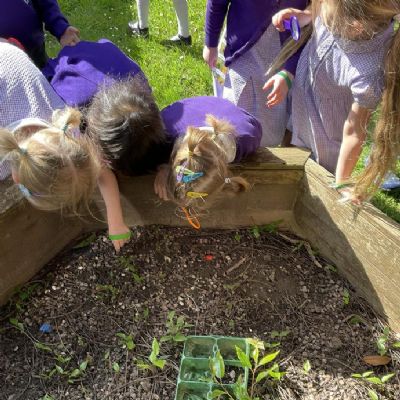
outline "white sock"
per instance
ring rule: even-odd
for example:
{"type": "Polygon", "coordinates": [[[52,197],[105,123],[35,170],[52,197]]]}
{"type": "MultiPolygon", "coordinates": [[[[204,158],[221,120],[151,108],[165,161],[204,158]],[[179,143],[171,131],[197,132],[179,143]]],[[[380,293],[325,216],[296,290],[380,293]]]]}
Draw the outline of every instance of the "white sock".
{"type": "Polygon", "coordinates": [[[149,10],[149,0],[136,0],[137,4],[138,20],[138,25],[140,29],[148,28],[149,10]]]}
{"type": "Polygon", "coordinates": [[[177,18],[178,22],[178,33],[185,38],[189,36],[189,26],[188,7],[187,0],[173,0],[174,5],[177,18]]]}

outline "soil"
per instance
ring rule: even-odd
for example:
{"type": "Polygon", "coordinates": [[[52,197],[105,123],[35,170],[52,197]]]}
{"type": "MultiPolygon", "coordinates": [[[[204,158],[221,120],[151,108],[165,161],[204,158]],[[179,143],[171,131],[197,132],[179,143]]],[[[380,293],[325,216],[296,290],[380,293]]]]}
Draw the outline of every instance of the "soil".
{"type": "Polygon", "coordinates": [[[363,300],[356,295],[352,287],[323,259],[313,256],[293,235],[245,230],[230,231],[204,230],[199,232],[189,229],[153,226],[136,229],[137,236],[116,256],[104,232],[100,232],[87,246],[66,251],[49,263],[35,279],[18,291],[11,302],[0,310],[0,399],[15,400],[108,399],[167,400],[174,399],[183,342],[160,342],[160,356],[168,360],[164,369],[141,370],[137,365],[138,361],[147,362],[154,336],[159,339],[168,333],[166,325],[168,313],[172,310],[193,326],[183,329],[183,334],[257,337],[270,344],[278,341],[280,352],[277,362],[286,374],[280,382],[263,381],[258,394],[261,399],[281,399],[356,400],[369,399],[368,390],[374,390],[380,399],[400,400],[400,353],[389,347],[396,337],[384,341],[391,360],[387,366],[373,367],[363,363],[363,356],[377,354],[376,340],[382,335],[384,326],[363,300]],[[374,384],[350,375],[372,370],[379,378],[394,371],[394,376],[383,385],[374,384]],[[49,324],[49,333],[40,332],[43,323],[49,324]],[[303,366],[307,359],[312,368],[306,373],[303,366]]]}

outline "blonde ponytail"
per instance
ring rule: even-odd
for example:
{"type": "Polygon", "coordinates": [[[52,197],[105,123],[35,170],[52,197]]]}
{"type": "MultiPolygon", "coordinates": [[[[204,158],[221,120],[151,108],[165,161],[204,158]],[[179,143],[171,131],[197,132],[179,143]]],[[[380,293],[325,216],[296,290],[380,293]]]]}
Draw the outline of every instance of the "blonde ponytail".
{"type": "Polygon", "coordinates": [[[206,115],[206,121],[211,129],[188,127],[186,134],[182,140],[176,142],[170,163],[170,171],[168,179],[168,187],[169,197],[182,207],[188,207],[196,213],[209,208],[222,197],[233,196],[249,189],[250,185],[245,179],[239,176],[232,177],[229,168],[226,145],[231,143],[225,139],[228,137],[232,139],[236,150],[236,133],[232,125],[227,121],[218,119],[211,115],[206,115]],[[203,174],[199,178],[189,182],[183,182],[178,179],[179,171],[182,167],[194,173],[203,174]],[[188,193],[204,194],[198,197],[192,197],[188,193]]]}
{"type": "Polygon", "coordinates": [[[90,197],[96,186],[101,167],[101,158],[98,148],[88,137],[75,134],[70,134],[72,129],[76,129],[80,122],[80,113],[72,109],[54,112],[53,121],[54,126],[37,131],[27,138],[19,140],[18,137],[7,131],[0,131],[0,156],[7,156],[11,162],[11,167],[20,184],[25,187],[24,194],[28,194],[27,199],[34,207],[48,211],[65,210],[74,214],[79,214],[83,208],[88,209],[90,197]]]}

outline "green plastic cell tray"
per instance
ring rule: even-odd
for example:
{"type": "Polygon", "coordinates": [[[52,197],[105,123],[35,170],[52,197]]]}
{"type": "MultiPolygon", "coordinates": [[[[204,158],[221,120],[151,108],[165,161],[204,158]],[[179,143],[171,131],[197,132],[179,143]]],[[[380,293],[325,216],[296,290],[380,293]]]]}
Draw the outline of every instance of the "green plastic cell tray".
{"type": "MultiPolygon", "coordinates": [[[[235,370],[235,379],[241,374],[243,377],[243,387],[247,388],[249,371],[248,368],[243,368],[237,358],[235,347],[236,345],[249,356],[250,350],[249,344],[244,338],[215,336],[189,336],[186,340],[182,356],[178,378],[175,400],[209,400],[213,390],[218,389],[225,389],[231,393],[233,389],[233,383],[227,383],[217,384],[209,381],[212,379],[209,367],[209,358],[214,357],[219,349],[225,363],[225,377],[232,378],[230,371],[235,370]]],[[[221,396],[221,400],[225,398],[221,396]]]]}

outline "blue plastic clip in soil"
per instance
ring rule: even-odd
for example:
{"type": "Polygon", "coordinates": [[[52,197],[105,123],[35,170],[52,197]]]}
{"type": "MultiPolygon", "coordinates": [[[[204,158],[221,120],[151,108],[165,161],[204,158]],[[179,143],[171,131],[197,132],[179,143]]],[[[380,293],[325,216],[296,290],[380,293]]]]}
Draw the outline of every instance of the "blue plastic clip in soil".
{"type": "Polygon", "coordinates": [[[242,374],[243,380],[242,386],[247,388],[249,372],[247,368],[243,368],[237,357],[235,346],[238,347],[249,356],[250,352],[250,347],[245,338],[217,336],[189,336],[186,340],[182,356],[178,378],[175,400],[206,400],[211,399],[211,393],[216,389],[221,389],[233,393],[232,373],[236,377],[242,374]],[[213,382],[209,364],[209,359],[214,357],[219,350],[225,364],[225,376],[229,381],[222,380],[222,384],[218,384],[213,382]]]}

